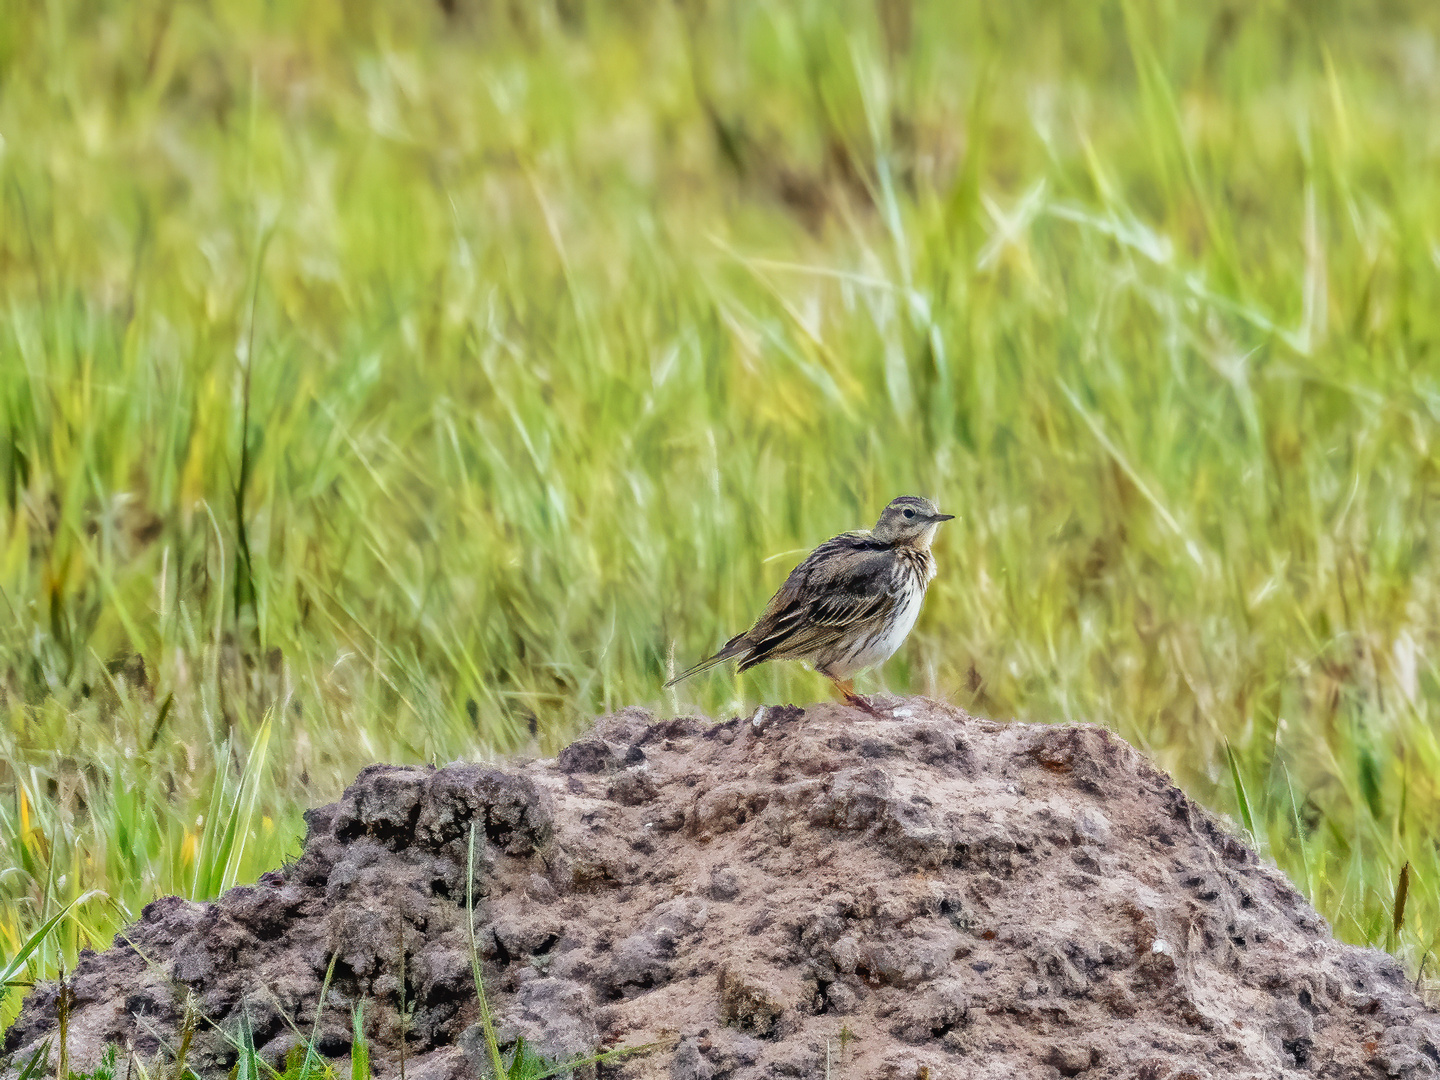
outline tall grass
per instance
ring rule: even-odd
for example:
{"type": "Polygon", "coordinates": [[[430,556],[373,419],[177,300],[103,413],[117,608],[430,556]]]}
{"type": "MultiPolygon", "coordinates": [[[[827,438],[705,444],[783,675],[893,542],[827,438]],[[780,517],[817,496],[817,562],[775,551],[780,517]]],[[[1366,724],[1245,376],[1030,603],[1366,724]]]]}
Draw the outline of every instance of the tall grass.
{"type": "Polygon", "coordinates": [[[891,689],[935,693],[992,716],[1103,723],[1138,743],[1198,798],[1241,819],[1348,940],[1391,946],[1416,970],[1440,936],[1437,487],[1440,404],[1440,11],[1427,3],[1080,4],[798,0],[676,4],[303,1],[13,0],[0,24],[0,965],[21,954],[30,978],[108,936],[158,893],[209,894],[294,852],[304,806],[331,799],[366,760],[434,760],[561,744],[588,714],[632,703],[712,712],[826,693],[817,677],[784,664],[659,690],[666,674],[745,624],[802,550],[912,490],[961,515],[940,540],[941,571],[916,634],[881,676],[891,689]],[[1405,919],[1394,916],[1401,868],[1409,862],[1405,919]]]}

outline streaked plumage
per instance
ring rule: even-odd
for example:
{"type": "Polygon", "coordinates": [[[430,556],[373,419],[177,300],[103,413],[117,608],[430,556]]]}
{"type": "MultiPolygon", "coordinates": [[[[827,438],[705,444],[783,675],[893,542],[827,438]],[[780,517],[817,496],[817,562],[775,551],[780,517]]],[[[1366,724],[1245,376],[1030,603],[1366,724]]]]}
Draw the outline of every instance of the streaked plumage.
{"type": "Polygon", "coordinates": [[[937,571],[929,545],[940,522],[951,519],[926,499],[903,495],[885,508],[874,530],[843,533],[824,542],[794,569],[752,629],[733,638],[717,653],[672,679],[666,686],[734,658],[740,671],[771,659],[805,660],[832,680],[850,702],[869,710],[869,704],[853,692],[853,675],[884,662],[899,648],[918,616],[926,589],[937,571]]]}

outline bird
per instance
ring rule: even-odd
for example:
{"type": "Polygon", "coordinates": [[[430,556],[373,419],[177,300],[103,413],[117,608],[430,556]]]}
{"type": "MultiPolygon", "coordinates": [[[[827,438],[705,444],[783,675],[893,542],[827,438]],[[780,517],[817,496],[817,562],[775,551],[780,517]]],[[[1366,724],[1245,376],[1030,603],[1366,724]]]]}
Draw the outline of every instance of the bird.
{"type": "Polygon", "coordinates": [[[954,519],[926,498],[904,495],[885,507],[873,529],[842,533],[822,543],[794,568],[751,629],[730,639],[720,650],[669,680],[667,687],[733,659],[739,672],[769,660],[803,660],[829,679],[847,702],[872,715],[879,715],[869,701],[854,691],[854,675],[885,662],[900,646],[916,622],[928,585],[937,573],[931,544],[940,523],[954,519]]]}

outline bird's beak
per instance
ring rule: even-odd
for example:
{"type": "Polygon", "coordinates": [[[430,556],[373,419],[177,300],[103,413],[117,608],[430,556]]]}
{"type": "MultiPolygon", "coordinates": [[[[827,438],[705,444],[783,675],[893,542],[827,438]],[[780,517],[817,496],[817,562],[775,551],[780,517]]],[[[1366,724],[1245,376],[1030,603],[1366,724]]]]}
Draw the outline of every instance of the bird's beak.
{"type": "Polygon", "coordinates": [[[955,515],[945,514],[935,514],[930,520],[934,522],[942,522],[952,520],[954,519],[955,515]]]}

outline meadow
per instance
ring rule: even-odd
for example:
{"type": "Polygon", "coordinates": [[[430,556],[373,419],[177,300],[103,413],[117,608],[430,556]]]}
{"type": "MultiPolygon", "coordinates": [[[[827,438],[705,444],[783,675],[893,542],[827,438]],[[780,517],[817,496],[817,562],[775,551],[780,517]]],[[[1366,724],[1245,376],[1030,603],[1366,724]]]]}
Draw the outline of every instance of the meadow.
{"type": "Polygon", "coordinates": [[[361,765],[554,752],[593,714],[633,704],[716,716],[829,695],[825,681],[793,664],[661,684],[745,626],[803,551],[835,532],[868,525],[893,495],[920,492],[958,516],[937,541],[940,575],[905,649],[859,689],[933,694],[994,718],[1101,723],[1133,742],[1282,867],[1346,940],[1390,949],[1423,981],[1440,970],[1440,257],[1440,7],[1422,0],[985,4],[939,0],[536,0],[285,0],[10,0],[0,21],[0,974],[0,1026],[13,1018],[23,986],[109,938],[159,894],[206,898],[297,853],[304,808],[333,800],[361,765]]]}

